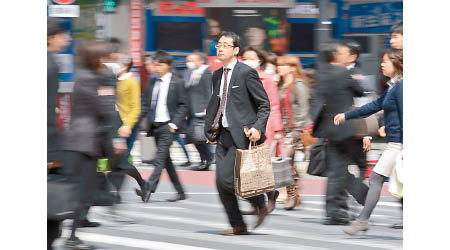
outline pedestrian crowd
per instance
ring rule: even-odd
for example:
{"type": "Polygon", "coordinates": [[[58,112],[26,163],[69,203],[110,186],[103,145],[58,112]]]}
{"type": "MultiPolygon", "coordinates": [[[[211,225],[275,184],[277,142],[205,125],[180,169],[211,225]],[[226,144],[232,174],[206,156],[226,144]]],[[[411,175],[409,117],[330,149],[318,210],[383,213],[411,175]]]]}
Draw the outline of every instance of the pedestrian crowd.
{"type": "Polygon", "coordinates": [[[61,131],[56,125],[57,116],[58,66],[55,59],[55,53],[62,51],[71,43],[71,37],[57,18],[48,18],[47,38],[47,154],[48,190],[47,247],[51,250],[53,241],[60,236],[63,219],[73,219],[71,233],[65,244],[65,249],[95,249],[75,236],[79,227],[95,227],[101,224],[87,220],[90,206],[108,206],[111,219],[126,222],[132,220],[116,214],[116,205],[121,202],[120,190],[127,174],[140,186],[134,192],[144,202],[150,202],[165,168],[177,193],[167,201],[172,202],[188,199],[170,154],[171,146],[175,140],[183,148],[187,163],[176,167],[196,171],[209,171],[212,164],[216,165],[216,186],[232,229],[222,231],[223,235],[236,235],[249,234],[243,215],[256,215],[257,219],[253,229],[259,227],[268,215],[275,210],[278,197],[285,197],[285,210],[293,210],[302,203],[299,191],[301,179],[294,163],[296,152],[309,162],[320,160],[325,169],[320,175],[328,178],[325,201],[325,225],[347,225],[343,232],[352,235],[369,230],[369,218],[380,197],[383,184],[394,172],[403,148],[403,28],[402,21],[391,28],[391,49],[383,52],[381,66],[383,85],[382,93],[372,93],[365,85],[365,77],[358,64],[361,48],[357,42],[350,40],[330,41],[320,45],[319,60],[312,68],[304,69],[298,56],[273,54],[252,46],[241,48],[239,36],[232,32],[222,32],[216,44],[217,58],[224,65],[213,72],[209,67],[207,57],[201,52],[190,53],[186,58],[186,72],[175,71],[173,56],[161,49],[144,60],[148,80],[143,88],[132,72],[133,58],[128,52],[120,50],[120,41],[87,41],[82,44],[76,67],[73,91],[71,95],[71,117],[69,127],[61,131]],[[277,189],[247,198],[251,205],[252,211],[240,211],[236,194],[234,169],[237,150],[248,149],[251,142],[258,145],[267,144],[272,158],[287,159],[293,181],[282,195],[277,189]],[[153,165],[154,170],[148,179],[144,179],[134,165],[131,154],[134,142],[138,139],[154,141],[153,150],[141,143],[142,151],[155,150],[155,155],[152,160],[142,162],[153,165]],[[386,138],[387,146],[370,175],[367,186],[365,181],[367,161],[366,153],[370,150],[372,135],[386,138]],[[200,164],[192,166],[186,144],[193,144],[200,155],[200,164]],[[364,208],[358,216],[353,216],[349,194],[364,208]],[[348,166],[353,164],[359,167],[360,173],[356,176],[349,172],[348,166]],[[356,99],[370,96],[370,101],[357,105],[356,99]],[[97,171],[103,161],[109,171],[97,171]],[[60,202],[63,197],[73,197],[74,202],[60,202]],[[317,158],[316,149],[323,158],[317,158]]]}

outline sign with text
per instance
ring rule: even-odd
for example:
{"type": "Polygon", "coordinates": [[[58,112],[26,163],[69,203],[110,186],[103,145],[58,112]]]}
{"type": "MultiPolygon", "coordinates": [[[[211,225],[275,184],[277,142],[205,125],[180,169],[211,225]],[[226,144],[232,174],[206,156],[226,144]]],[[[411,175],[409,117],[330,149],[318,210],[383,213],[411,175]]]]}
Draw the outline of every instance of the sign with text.
{"type": "Polygon", "coordinates": [[[129,51],[132,56],[133,60],[133,66],[142,66],[143,45],[142,40],[143,42],[143,5],[142,0],[130,0],[130,22],[129,45],[129,51]]]}
{"type": "Polygon", "coordinates": [[[52,17],[79,17],[80,15],[80,6],[78,5],[49,5],[48,8],[48,15],[52,17]]]}
{"type": "Polygon", "coordinates": [[[180,16],[178,15],[187,16],[203,16],[206,12],[205,8],[203,8],[199,7],[196,1],[159,1],[158,4],[157,12],[156,14],[161,16],[166,15],[175,15],[180,16]]]}
{"type": "Polygon", "coordinates": [[[349,6],[348,15],[348,32],[363,33],[389,33],[392,25],[399,21],[403,19],[403,2],[382,2],[380,3],[354,4],[349,6]]]}
{"type": "Polygon", "coordinates": [[[295,6],[295,0],[197,0],[199,7],[208,8],[249,8],[247,7],[256,8],[254,7],[261,8],[291,8],[295,6]]]}

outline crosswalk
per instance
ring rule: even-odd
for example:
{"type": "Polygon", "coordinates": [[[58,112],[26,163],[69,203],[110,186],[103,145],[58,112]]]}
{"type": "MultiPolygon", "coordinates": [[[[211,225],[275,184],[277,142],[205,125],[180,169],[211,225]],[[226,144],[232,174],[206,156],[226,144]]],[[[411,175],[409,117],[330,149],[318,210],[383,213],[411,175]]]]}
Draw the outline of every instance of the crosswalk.
{"type": "MultiPolygon", "coordinates": [[[[168,249],[173,250],[184,249],[188,250],[215,249],[309,249],[313,250],[348,249],[402,249],[403,238],[402,230],[390,229],[389,226],[399,221],[401,217],[401,211],[395,199],[390,197],[382,197],[371,218],[371,229],[365,234],[354,237],[345,235],[342,231],[342,226],[327,226],[320,224],[324,217],[324,197],[320,195],[303,195],[301,206],[292,211],[283,210],[283,204],[277,204],[277,208],[266,220],[263,225],[246,236],[223,236],[219,234],[221,230],[228,229],[229,225],[215,188],[211,187],[192,185],[185,185],[188,200],[172,203],[164,201],[174,194],[171,184],[164,182],[160,184],[156,193],[152,194],[150,203],[142,203],[131,191],[135,184],[129,179],[121,192],[123,203],[117,206],[117,214],[132,219],[133,223],[114,222],[108,218],[109,207],[92,207],[88,216],[90,220],[100,222],[102,226],[95,228],[81,228],[77,234],[82,240],[94,245],[99,249],[119,250],[136,249],[168,249]]],[[[64,221],[63,226],[63,237],[54,243],[55,249],[62,249],[69,232],[71,221],[64,221]]],[[[256,216],[248,215],[243,217],[250,228],[255,222],[256,216]]],[[[250,209],[249,203],[240,199],[241,210],[250,209]]],[[[361,207],[356,206],[355,210],[359,211],[361,207]]]]}

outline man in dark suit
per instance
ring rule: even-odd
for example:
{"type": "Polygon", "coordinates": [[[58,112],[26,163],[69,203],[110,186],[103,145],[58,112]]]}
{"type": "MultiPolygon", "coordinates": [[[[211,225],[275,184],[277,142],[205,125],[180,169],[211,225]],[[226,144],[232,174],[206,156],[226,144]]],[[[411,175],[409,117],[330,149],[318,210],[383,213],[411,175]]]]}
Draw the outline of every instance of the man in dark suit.
{"type": "Polygon", "coordinates": [[[206,109],[210,99],[212,91],[212,81],[211,83],[212,73],[208,68],[206,56],[200,53],[194,53],[187,56],[186,61],[187,61],[186,65],[190,71],[185,85],[187,94],[189,107],[188,118],[189,129],[187,134],[188,138],[191,137],[191,142],[193,142],[200,155],[201,161],[200,165],[192,167],[191,170],[208,170],[213,158],[210,148],[211,145],[207,144],[203,136],[203,141],[197,141],[201,138],[195,138],[198,134],[200,127],[201,129],[201,135],[204,136],[204,122],[206,114],[206,109]]]}
{"type": "MultiPolygon", "coordinates": [[[[223,32],[216,46],[218,59],[223,63],[223,67],[215,71],[212,78],[213,86],[213,94],[206,110],[205,133],[209,143],[217,143],[216,154],[216,184],[221,201],[225,208],[232,229],[223,231],[224,235],[233,235],[248,234],[247,227],[242,217],[234,187],[234,167],[237,149],[247,149],[251,140],[261,145],[265,139],[264,133],[270,110],[269,100],[256,71],[250,67],[237,61],[237,56],[240,50],[239,36],[232,32],[223,32]],[[248,127],[248,131],[243,129],[248,127]]],[[[261,224],[268,213],[263,194],[248,199],[258,210],[258,218],[255,228],[261,224]]]]}
{"type": "MultiPolygon", "coordinates": [[[[184,85],[183,81],[177,77],[171,72],[172,58],[166,51],[157,51],[154,57],[155,70],[157,74],[157,78],[151,78],[142,98],[141,120],[147,116],[149,127],[149,134],[155,136],[157,151],[156,157],[153,163],[155,167],[154,171],[149,178],[149,183],[151,192],[145,194],[144,202],[148,202],[151,194],[155,192],[163,169],[166,169],[173,184],[178,194],[173,198],[167,200],[172,201],[184,200],[186,197],[182,186],[180,182],[170,156],[170,147],[175,137],[177,130],[181,127],[187,112],[188,107],[186,101],[184,85]]],[[[142,195],[140,190],[136,190],[137,195],[142,195]]]]}
{"type": "Polygon", "coordinates": [[[368,189],[368,187],[348,172],[348,158],[351,157],[351,150],[350,146],[354,132],[350,123],[346,123],[345,126],[334,126],[333,119],[336,114],[344,112],[350,109],[353,104],[353,97],[363,95],[364,91],[356,80],[353,79],[347,69],[337,61],[339,54],[339,48],[345,46],[341,43],[333,41],[321,45],[321,54],[326,62],[319,65],[319,69],[317,77],[318,84],[315,86],[311,94],[310,107],[310,115],[314,124],[313,133],[314,137],[325,138],[328,142],[326,148],[328,183],[326,197],[326,209],[327,219],[323,224],[330,225],[342,225],[348,223],[347,215],[341,209],[344,201],[341,197],[345,189],[356,199],[359,204],[364,204],[368,189]]]}

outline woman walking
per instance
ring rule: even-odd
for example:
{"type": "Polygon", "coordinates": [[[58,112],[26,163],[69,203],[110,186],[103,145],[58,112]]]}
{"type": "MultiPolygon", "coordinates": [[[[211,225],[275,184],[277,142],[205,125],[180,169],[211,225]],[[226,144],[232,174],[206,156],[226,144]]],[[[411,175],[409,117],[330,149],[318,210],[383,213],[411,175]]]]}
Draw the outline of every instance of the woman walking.
{"type": "Polygon", "coordinates": [[[372,115],[381,110],[385,111],[384,114],[386,137],[388,144],[377,164],[373,170],[369,180],[369,189],[363,210],[357,219],[351,225],[344,229],[345,234],[353,235],[361,231],[367,231],[369,228],[368,221],[373,210],[378,202],[383,184],[391,174],[395,166],[397,156],[401,153],[403,146],[403,53],[401,50],[391,50],[383,53],[381,67],[383,74],[391,79],[387,82],[389,87],[379,98],[372,102],[360,107],[344,113],[337,114],[334,118],[335,125],[338,125],[346,120],[362,118],[372,115]]]}
{"type": "MultiPolygon", "coordinates": [[[[273,81],[273,76],[261,69],[266,66],[266,58],[265,54],[262,50],[252,47],[248,47],[243,50],[242,55],[243,62],[256,70],[266,92],[268,96],[270,104],[270,112],[266,128],[265,134],[266,138],[265,143],[270,147],[275,140],[278,141],[282,139],[282,131],[283,127],[281,118],[279,96],[278,97],[277,83],[273,81]]],[[[275,190],[267,193],[268,199],[268,210],[270,214],[275,208],[276,200],[279,194],[279,191],[275,190]]]]}
{"type": "Polygon", "coordinates": [[[280,76],[280,80],[278,84],[278,89],[282,119],[284,138],[284,145],[281,151],[284,156],[291,157],[292,174],[296,182],[286,188],[288,197],[284,209],[289,210],[293,209],[301,203],[297,188],[297,184],[299,181],[299,176],[294,165],[294,158],[296,150],[304,149],[300,139],[300,133],[302,129],[311,123],[308,116],[309,82],[307,78],[303,73],[299,58],[294,56],[286,55],[278,58],[277,63],[277,71],[280,76]]]}

